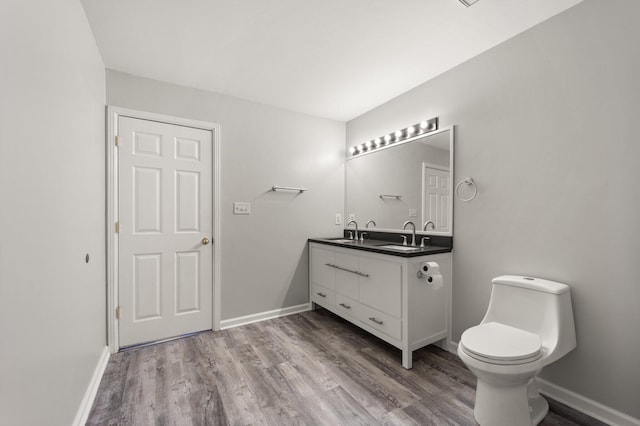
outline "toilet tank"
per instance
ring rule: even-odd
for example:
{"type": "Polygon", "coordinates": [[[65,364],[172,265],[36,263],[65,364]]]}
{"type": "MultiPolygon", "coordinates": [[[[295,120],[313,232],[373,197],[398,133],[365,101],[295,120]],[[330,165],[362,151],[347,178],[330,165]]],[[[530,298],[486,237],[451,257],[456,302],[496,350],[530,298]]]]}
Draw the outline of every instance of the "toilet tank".
{"type": "Polygon", "coordinates": [[[492,293],[487,312],[482,322],[498,322],[540,335],[545,355],[551,357],[547,362],[552,362],[556,359],[562,357],[576,346],[575,328],[569,287],[565,284],[559,283],[538,278],[504,275],[493,279],[492,293]]]}

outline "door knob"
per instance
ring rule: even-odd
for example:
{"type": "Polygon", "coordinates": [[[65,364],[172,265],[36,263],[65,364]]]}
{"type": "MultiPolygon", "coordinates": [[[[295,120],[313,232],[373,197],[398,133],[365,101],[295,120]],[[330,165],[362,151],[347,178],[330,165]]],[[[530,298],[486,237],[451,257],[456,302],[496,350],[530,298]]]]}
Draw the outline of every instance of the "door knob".
{"type": "Polygon", "coordinates": [[[208,245],[209,243],[209,239],[205,237],[206,238],[203,238],[201,242],[202,242],[203,245],[208,245]]]}

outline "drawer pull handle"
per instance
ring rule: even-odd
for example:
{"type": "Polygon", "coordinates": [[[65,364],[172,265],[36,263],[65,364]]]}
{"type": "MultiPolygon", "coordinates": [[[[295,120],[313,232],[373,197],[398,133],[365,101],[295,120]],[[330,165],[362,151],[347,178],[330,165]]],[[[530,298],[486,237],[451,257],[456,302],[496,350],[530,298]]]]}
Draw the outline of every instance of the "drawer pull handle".
{"type": "Polygon", "coordinates": [[[326,298],[326,294],[319,292],[315,293],[321,297],[326,298]]]}
{"type": "Polygon", "coordinates": [[[369,317],[369,321],[370,320],[377,324],[382,325],[384,321],[378,320],[374,317],[369,317]]]}
{"type": "Polygon", "coordinates": [[[351,306],[349,305],[343,304],[345,303],[340,303],[339,305],[347,309],[351,309],[351,306]]]}
{"type": "Polygon", "coordinates": [[[339,270],[351,273],[364,277],[369,277],[369,274],[366,274],[358,271],[352,270],[345,268],[341,267],[337,265],[326,263],[325,265],[339,270]]]}

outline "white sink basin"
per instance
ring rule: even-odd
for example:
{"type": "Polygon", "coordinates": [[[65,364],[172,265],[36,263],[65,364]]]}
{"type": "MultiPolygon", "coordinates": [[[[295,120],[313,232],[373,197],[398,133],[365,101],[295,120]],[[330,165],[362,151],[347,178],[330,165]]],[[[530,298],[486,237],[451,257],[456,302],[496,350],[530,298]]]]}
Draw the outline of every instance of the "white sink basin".
{"type": "Polygon", "coordinates": [[[331,239],[332,242],[341,243],[354,243],[358,242],[356,240],[346,239],[331,239]]]}
{"type": "Polygon", "coordinates": [[[396,245],[390,244],[392,245],[387,245],[377,246],[377,248],[390,249],[394,250],[410,252],[411,251],[417,251],[422,249],[419,247],[396,245]]]}

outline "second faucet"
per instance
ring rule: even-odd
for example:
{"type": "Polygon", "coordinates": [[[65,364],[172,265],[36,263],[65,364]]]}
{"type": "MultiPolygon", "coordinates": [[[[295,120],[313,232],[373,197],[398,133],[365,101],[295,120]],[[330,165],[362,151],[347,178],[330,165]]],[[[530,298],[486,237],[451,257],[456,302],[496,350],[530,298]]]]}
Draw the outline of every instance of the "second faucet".
{"type": "Polygon", "coordinates": [[[406,227],[409,225],[413,226],[412,227],[412,241],[411,246],[416,246],[416,229],[415,224],[411,221],[406,221],[403,225],[403,230],[406,230],[406,227]]]}
{"type": "Polygon", "coordinates": [[[350,220],[346,225],[347,228],[352,222],[355,226],[355,235],[354,237],[355,241],[358,241],[358,225],[356,221],[354,220],[350,220]]]}

